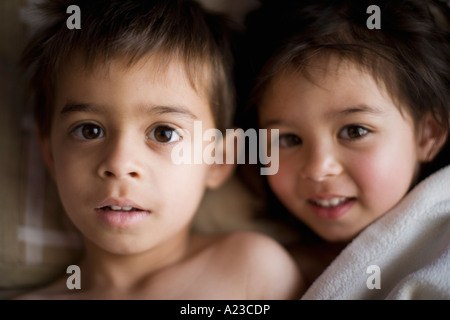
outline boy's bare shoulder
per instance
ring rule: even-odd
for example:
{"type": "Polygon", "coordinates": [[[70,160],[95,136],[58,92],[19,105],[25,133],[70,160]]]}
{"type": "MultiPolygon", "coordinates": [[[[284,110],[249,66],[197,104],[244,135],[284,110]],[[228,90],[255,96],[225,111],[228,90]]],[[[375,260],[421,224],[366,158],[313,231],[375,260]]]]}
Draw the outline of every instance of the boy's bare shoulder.
{"type": "Polygon", "coordinates": [[[261,253],[266,257],[269,255],[278,255],[281,257],[285,256],[288,257],[287,250],[280,245],[277,241],[270,237],[261,233],[249,231],[243,231],[226,234],[218,240],[217,244],[225,253],[229,253],[230,250],[235,256],[240,254],[246,257],[261,257],[261,253]]]}
{"type": "Polygon", "coordinates": [[[259,233],[246,231],[231,233],[224,236],[215,244],[217,260],[224,262],[227,267],[229,272],[245,277],[248,287],[248,299],[296,299],[300,297],[303,289],[303,284],[302,277],[294,260],[283,246],[268,236],[259,233]]]}

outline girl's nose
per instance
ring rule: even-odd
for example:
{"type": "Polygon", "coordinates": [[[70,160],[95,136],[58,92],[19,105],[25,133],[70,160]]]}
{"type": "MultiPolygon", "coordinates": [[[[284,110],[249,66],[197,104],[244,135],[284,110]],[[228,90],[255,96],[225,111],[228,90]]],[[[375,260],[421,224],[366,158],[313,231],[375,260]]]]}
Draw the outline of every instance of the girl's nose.
{"type": "Polygon", "coordinates": [[[319,182],[338,175],[342,172],[343,168],[341,164],[336,156],[335,152],[332,147],[318,146],[310,146],[309,148],[305,148],[302,154],[300,175],[301,174],[302,179],[306,179],[319,182]]]}

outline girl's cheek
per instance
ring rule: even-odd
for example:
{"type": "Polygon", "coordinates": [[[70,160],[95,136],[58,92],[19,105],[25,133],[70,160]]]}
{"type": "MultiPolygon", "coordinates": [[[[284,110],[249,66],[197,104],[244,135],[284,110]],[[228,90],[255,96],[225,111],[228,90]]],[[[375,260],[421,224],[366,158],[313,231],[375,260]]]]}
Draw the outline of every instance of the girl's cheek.
{"type": "Polygon", "coordinates": [[[275,176],[279,175],[279,171],[276,175],[272,175],[268,176],[268,182],[270,187],[273,192],[277,193],[276,189],[278,188],[278,181],[279,179],[275,176]]]}
{"type": "Polygon", "coordinates": [[[280,165],[279,171],[275,174],[273,175],[269,175],[268,178],[269,185],[273,192],[278,195],[278,197],[292,193],[289,186],[290,186],[292,177],[293,177],[293,173],[288,171],[284,166],[283,169],[280,165]]]}
{"type": "Polygon", "coordinates": [[[408,189],[409,182],[412,176],[409,161],[399,161],[401,155],[393,153],[375,152],[365,157],[361,157],[347,170],[350,170],[349,174],[353,182],[356,186],[362,203],[373,212],[377,216],[382,214],[391,208],[402,199],[408,189]]]}

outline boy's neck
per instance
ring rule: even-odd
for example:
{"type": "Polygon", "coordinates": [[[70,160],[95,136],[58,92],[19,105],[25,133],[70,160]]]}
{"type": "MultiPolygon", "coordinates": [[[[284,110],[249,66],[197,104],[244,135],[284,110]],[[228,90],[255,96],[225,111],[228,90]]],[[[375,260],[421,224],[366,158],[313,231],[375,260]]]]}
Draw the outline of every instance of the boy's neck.
{"type": "Polygon", "coordinates": [[[156,247],[142,252],[131,254],[116,254],[108,252],[86,240],[86,252],[80,265],[82,280],[86,289],[99,290],[105,292],[132,292],[143,280],[147,280],[156,275],[161,271],[173,265],[189,256],[192,250],[191,242],[192,235],[186,230],[173,239],[156,247]]]}

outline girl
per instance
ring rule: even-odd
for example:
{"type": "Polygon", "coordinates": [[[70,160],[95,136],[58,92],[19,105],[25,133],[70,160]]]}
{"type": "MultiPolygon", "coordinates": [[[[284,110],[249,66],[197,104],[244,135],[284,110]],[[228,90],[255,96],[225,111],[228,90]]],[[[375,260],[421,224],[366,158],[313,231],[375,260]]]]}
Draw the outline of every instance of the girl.
{"type": "Polygon", "coordinates": [[[449,94],[450,69],[447,14],[441,14],[440,5],[425,1],[396,1],[290,1],[274,4],[266,2],[247,18],[248,40],[256,80],[249,99],[257,112],[257,125],[261,128],[279,130],[279,172],[267,177],[267,186],[283,207],[319,238],[313,245],[304,237],[288,246],[304,273],[309,285],[316,281],[303,298],[347,299],[380,298],[450,298],[450,282],[447,267],[450,262],[449,231],[450,215],[449,195],[450,166],[423,181],[426,176],[448,164],[449,94]],[[369,26],[370,19],[379,19],[380,30],[369,26]],[[369,7],[378,9],[378,15],[370,15],[369,7]],[[436,190],[431,200],[426,190],[436,190]]]}

